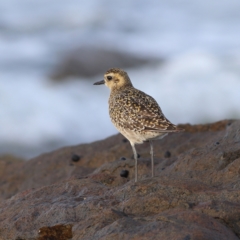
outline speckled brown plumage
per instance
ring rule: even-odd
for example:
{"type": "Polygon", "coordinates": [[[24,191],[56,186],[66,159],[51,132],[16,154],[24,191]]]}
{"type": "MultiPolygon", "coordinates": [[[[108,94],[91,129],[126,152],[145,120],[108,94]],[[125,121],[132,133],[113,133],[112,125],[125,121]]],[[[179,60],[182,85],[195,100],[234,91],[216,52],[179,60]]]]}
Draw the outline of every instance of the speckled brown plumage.
{"type": "Polygon", "coordinates": [[[165,132],[169,132],[176,131],[177,127],[170,122],[163,114],[160,108],[155,100],[150,96],[141,91],[136,89],[133,87],[129,87],[120,91],[116,91],[110,94],[109,103],[109,113],[112,121],[117,128],[124,128],[129,130],[136,131],[142,133],[148,131],[165,132]]]}
{"type": "Polygon", "coordinates": [[[167,135],[170,132],[178,132],[183,130],[178,128],[165,117],[156,101],[150,96],[141,91],[134,88],[128,75],[125,71],[117,68],[112,68],[106,72],[102,81],[95,83],[95,85],[105,84],[111,91],[109,99],[109,113],[111,120],[117,129],[129,140],[134,152],[135,164],[135,181],[137,181],[137,155],[135,147],[135,144],[140,144],[146,141],[150,142],[151,149],[152,171],[152,176],[154,176],[153,151],[152,140],[160,139],[167,135]]]}

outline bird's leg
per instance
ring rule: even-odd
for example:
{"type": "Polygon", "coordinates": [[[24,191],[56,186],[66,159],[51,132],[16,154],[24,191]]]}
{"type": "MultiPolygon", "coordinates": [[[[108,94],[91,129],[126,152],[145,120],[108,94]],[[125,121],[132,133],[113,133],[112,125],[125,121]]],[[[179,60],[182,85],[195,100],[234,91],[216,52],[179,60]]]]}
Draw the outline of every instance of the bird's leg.
{"type": "Polygon", "coordinates": [[[153,143],[150,139],[149,143],[150,141],[150,151],[151,159],[151,163],[152,177],[154,177],[154,165],[153,150],[153,143]]]}
{"type": "Polygon", "coordinates": [[[135,146],[132,142],[131,144],[133,151],[135,163],[135,182],[139,181],[138,180],[138,171],[137,158],[138,158],[137,153],[135,147],[135,146]]]}

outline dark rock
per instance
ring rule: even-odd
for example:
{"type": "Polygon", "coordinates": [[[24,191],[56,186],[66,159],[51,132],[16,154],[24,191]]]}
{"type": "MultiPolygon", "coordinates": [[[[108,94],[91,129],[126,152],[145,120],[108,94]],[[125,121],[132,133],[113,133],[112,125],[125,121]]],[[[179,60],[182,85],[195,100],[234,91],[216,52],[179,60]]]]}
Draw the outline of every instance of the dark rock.
{"type": "Polygon", "coordinates": [[[125,161],[127,159],[125,157],[121,157],[121,160],[125,161]]]}
{"type": "Polygon", "coordinates": [[[216,131],[220,131],[224,129],[226,129],[226,127],[231,125],[234,121],[235,120],[225,120],[223,121],[219,121],[213,124],[200,124],[196,125],[186,124],[179,124],[179,127],[183,128],[188,132],[196,132],[211,131],[215,132],[216,131]]]}
{"type": "Polygon", "coordinates": [[[191,240],[191,239],[190,235],[186,235],[188,236],[185,236],[183,240],[191,240]]]}
{"type": "Polygon", "coordinates": [[[166,151],[164,155],[165,158],[167,158],[171,157],[171,155],[170,151],[166,151]]]}
{"type": "Polygon", "coordinates": [[[1,191],[0,212],[0,239],[16,240],[14,239],[36,240],[43,236],[52,239],[60,233],[68,234],[66,226],[70,226],[72,237],[67,237],[73,240],[82,239],[173,239],[205,239],[234,240],[240,238],[240,183],[239,179],[240,171],[240,121],[231,121],[231,125],[227,126],[229,121],[223,121],[214,124],[192,126],[186,124],[186,129],[191,130],[176,134],[171,134],[154,144],[156,178],[150,178],[151,173],[149,155],[149,146],[144,144],[136,146],[143,156],[138,160],[139,182],[134,183],[134,162],[131,158],[124,161],[111,161],[132,152],[130,145],[122,142],[122,138],[120,134],[98,142],[71,147],[63,148],[28,161],[0,159],[0,187],[1,191]],[[81,152],[83,158],[73,166],[69,166],[69,156],[73,152],[81,152]],[[167,159],[162,158],[167,148],[173,157],[167,159]],[[123,169],[129,172],[128,178],[121,177],[119,173],[123,169]],[[215,145],[217,141],[221,142],[221,147],[215,145]]]}
{"type": "MultiPolygon", "coordinates": [[[[141,157],[140,154],[137,153],[137,158],[140,158],[141,157]]],[[[131,158],[134,159],[134,155],[133,154],[131,158]]]]}
{"type": "Polygon", "coordinates": [[[72,161],[74,162],[78,162],[81,158],[79,155],[75,154],[73,154],[71,158],[72,161]]]}
{"type": "Polygon", "coordinates": [[[127,178],[129,174],[129,171],[127,170],[121,170],[120,175],[122,177],[127,178]]]}
{"type": "Polygon", "coordinates": [[[70,77],[84,77],[89,78],[103,73],[110,68],[114,67],[125,68],[129,68],[138,67],[145,64],[160,62],[163,60],[159,59],[151,59],[146,57],[142,57],[119,51],[101,48],[84,46],[71,51],[63,56],[51,74],[51,78],[57,80],[64,79],[70,77]]]}

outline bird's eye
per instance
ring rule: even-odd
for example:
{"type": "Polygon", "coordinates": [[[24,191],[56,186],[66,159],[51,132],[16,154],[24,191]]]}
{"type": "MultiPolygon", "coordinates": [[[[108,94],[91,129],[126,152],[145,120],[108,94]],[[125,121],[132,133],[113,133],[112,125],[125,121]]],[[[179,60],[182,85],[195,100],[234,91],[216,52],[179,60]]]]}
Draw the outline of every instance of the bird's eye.
{"type": "Polygon", "coordinates": [[[108,81],[109,80],[112,80],[112,76],[107,76],[108,81]]]}

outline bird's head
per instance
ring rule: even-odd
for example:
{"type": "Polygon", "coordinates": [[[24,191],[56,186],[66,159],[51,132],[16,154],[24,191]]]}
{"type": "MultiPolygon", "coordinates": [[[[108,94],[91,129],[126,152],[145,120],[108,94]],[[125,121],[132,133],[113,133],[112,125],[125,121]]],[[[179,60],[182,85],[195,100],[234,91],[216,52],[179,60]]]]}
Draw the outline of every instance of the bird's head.
{"type": "Polygon", "coordinates": [[[132,85],[131,81],[127,73],[124,71],[118,68],[110,68],[104,75],[104,80],[94,83],[94,85],[98,85],[105,84],[111,91],[114,90],[119,90],[127,87],[132,85]]]}

